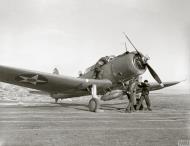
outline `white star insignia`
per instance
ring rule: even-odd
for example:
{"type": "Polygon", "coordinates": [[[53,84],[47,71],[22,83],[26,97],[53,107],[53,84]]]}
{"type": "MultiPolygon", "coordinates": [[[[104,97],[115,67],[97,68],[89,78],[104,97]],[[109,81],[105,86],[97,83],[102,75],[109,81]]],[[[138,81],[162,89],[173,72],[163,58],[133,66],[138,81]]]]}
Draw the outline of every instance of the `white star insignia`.
{"type": "Polygon", "coordinates": [[[37,83],[45,83],[46,81],[38,79],[39,75],[34,75],[33,77],[19,76],[22,80],[18,81],[24,83],[30,83],[34,85],[37,85],[37,83]]]}

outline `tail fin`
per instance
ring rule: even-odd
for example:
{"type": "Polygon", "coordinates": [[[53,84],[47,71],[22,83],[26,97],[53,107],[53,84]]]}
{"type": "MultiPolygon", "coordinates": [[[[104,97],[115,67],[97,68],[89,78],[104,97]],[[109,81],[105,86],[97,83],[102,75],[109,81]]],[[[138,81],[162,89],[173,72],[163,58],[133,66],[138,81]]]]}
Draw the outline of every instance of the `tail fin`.
{"type": "Polygon", "coordinates": [[[56,68],[53,69],[53,74],[59,74],[59,70],[56,68]]]}

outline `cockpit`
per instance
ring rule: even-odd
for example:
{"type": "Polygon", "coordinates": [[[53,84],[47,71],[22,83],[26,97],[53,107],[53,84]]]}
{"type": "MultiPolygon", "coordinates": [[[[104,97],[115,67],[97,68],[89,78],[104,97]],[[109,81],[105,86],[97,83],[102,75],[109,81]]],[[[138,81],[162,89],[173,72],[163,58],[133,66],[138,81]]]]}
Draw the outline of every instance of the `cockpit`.
{"type": "MultiPolygon", "coordinates": [[[[107,63],[112,61],[112,59],[113,61],[116,56],[112,55],[109,56],[101,57],[97,62],[103,58],[105,59],[107,63]]],[[[94,70],[95,65],[92,66],[86,69],[84,73],[86,73],[92,70],[94,70]]]]}
{"type": "Polygon", "coordinates": [[[107,61],[108,62],[112,61],[116,56],[115,55],[111,55],[109,56],[105,56],[105,58],[107,61]]]}

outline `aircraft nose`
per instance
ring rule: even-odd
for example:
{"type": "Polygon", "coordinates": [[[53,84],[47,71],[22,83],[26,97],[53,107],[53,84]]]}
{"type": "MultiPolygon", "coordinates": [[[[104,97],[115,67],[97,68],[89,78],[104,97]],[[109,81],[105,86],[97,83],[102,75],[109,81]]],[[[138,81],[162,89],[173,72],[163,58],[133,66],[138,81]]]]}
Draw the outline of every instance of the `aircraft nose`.
{"type": "Polygon", "coordinates": [[[133,61],[136,68],[140,70],[143,70],[147,67],[145,65],[148,60],[147,58],[141,58],[137,55],[135,55],[133,61]]]}
{"type": "Polygon", "coordinates": [[[142,57],[142,61],[144,65],[145,64],[148,62],[149,59],[150,61],[150,57],[147,55],[146,55],[142,57]]]}

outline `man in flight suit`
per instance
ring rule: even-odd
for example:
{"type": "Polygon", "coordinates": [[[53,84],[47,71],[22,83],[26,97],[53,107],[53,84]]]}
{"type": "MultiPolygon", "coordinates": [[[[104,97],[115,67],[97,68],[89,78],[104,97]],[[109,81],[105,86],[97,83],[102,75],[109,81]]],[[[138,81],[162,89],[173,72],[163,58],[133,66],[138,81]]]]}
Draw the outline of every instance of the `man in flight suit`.
{"type": "Polygon", "coordinates": [[[139,85],[138,85],[142,90],[142,92],[139,103],[136,108],[138,110],[139,110],[144,100],[144,98],[147,106],[147,108],[150,112],[152,109],[150,108],[151,104],[149,97],[149,86],[150,86],[148,82],[148,80],[146,80],[143,82],[139,85]]]}
{"type": "Polygon", "coordinates": [[[102,59],[101,57],[95,65],[94,72],[94,78],[97,79],[101,79],[102,77],[103,69],[102,71],[102,66],[106,64],[108,62],[106,58],[107,57],[102,57],[102,59]]]}

